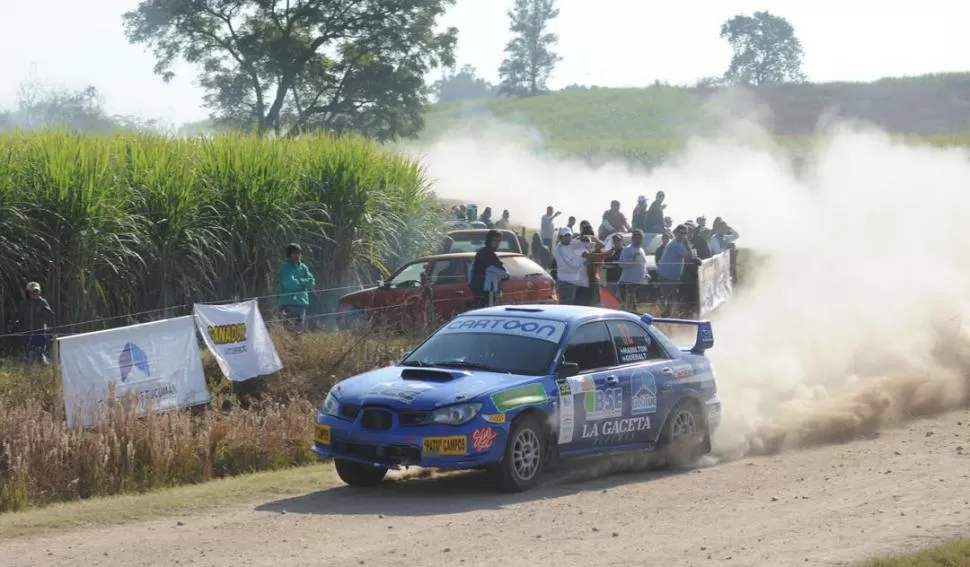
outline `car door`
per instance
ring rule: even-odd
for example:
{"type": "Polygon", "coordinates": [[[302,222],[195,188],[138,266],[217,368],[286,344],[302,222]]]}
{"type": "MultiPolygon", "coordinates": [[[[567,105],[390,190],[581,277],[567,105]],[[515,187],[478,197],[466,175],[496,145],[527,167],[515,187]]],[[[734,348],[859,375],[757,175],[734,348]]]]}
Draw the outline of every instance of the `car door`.
{"type": "Polygon", "coordinates": [[[662,427],[660,419],[666,414],[660,410],[668,407],[675,392],[670,387],[670,381],[675,379],[670,357],[663,346],[651,336],[646,328],[634,321],[613,319],[605,321],[610,332],[618,363],[615,373],[621,380],[629,385],[629,400],[628,409],[631,422],[622,426],[632,433],[632,443],[656,443],[662,427]]]}
{"type": "Polygon", "coordinates": [[[576,376],[557,380],[560,391],[559,434],[560,453],[593,452],[628,443],[628,435],[620,433],[621,425],[628,410],[629,383],[625,383],[615,371],[616,353],[609,330],[603,321],[594,321],[579,326],[570,335],[562,360],[578,364],[579,372],[576,376]]]}
{"type": "Polygon", "coordinates": [[[471,295],[471,290],[467,282],[466,267],[461,258],[449,258],[433,260],[430,275],[431,292],[435,315],[442,321],[447,321],[464,310],[471,295]]]}
{"type": "Polygon", "coordinates": [[[388,323],[397,324],[405,321],[420,314],[422,276],[426,269],[426,261],[417,261],[406,265],[401,268],[386,281],[384,286],[376,289],[373,306],[375,314],[388,323]]]}

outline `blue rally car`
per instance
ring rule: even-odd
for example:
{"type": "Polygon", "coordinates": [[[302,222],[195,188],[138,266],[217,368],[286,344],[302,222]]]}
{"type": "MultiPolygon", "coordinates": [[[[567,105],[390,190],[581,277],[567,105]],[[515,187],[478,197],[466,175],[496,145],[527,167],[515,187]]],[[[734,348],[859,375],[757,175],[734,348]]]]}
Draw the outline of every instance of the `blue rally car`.
{"type": "Polygon", "coordinates": [[[711,450],[711,435],[719,422],[721,409],[712,367],[704,353],[713,346],[712,326],[708,321],[665,319],[602,308],[555,305],[522,305],[471,310],[447,322],[397,364],[351,377],[332,387],[317,416],[313,451],[321,458],[333,457],[338,476],[349,485],[366,486],[379,484],[389,469],[414,466],[448,469],[486,468],[502,490],[518,493],[536,484],[544,468],[562,458],[603,453],[663,450],[668,464],[685,465],[711,450]],[[680,348],[656,327],[658,323],[695,326],[697,330],[694,346],[680,348]]]}

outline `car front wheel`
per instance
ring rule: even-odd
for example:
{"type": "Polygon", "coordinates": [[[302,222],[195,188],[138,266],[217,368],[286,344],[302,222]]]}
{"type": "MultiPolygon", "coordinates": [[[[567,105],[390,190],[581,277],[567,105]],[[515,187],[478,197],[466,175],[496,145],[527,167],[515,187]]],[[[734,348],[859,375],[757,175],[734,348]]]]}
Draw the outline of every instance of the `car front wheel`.
{"type": "Polygon", "coordinates": [[[511,426],[502,461],[490,468],[490,473],[498,489],[504,492],[524,492],[538,483],[547,458],[545,453],[548,446],[548,436],[542,421],[536,415],[523,415],[516,419],[511,426]]]}
{"type": "Polygon", "coordinates": [[[383,480],[388,470],[387,468],[377,467],[354,461],[339,459],[334,459],[334,464],[338,475],[342,481],[351,486],[368,487],[377,485],[383,480]]]}

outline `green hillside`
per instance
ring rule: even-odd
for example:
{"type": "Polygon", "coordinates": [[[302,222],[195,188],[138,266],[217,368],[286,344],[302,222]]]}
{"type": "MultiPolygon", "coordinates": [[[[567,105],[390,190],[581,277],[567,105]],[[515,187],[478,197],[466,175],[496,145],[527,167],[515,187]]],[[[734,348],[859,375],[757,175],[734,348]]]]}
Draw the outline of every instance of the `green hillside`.
{"type": "Polygon", "coordinates": [[[786,144],[802,146],[814,132],[821,117],[830,115],[873,123],[893,133],[922,137],[941,144],[963,143],[965,136],[970,136],[970,72],[902,78],[890,78],[868,83],[838,83],[777,85],[757,87],[746,91],[757,104],[725,104],[725,92],[719,89],[658,86],[618,89],[598,87],[568,89],[537,97],[516,99],[503,98],[433,105],[426,114],[427,126],[421,140],[432,140],[447,132],[480,133],[497,122],[528,126],[543,143],[559,153],[595,160],[607,156],[654,162],[681,146],[688,135],[710,133],[722,122],[727,108],[749,112],[753,108],[770,117],[768,124],[773,134],[786,144]]]}

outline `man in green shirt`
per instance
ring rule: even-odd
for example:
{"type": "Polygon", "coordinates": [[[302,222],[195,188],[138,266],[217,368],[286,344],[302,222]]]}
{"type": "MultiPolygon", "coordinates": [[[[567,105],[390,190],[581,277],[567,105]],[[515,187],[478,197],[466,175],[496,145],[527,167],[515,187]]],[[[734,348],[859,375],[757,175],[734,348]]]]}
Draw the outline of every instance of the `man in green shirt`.
{"type": "Polygon", "coordinates": [[[280,296],[279,301],[281,312],[287,317],[298,322],[300,327],[305,326],[307,309],[309,304],[309,292],[315,285],[315,278],[308,268],[302,261],[302,251],[299,245],[294,243],[287,246],[286,253],[286,258],[281,264],[279,271],[280,296]]]}

